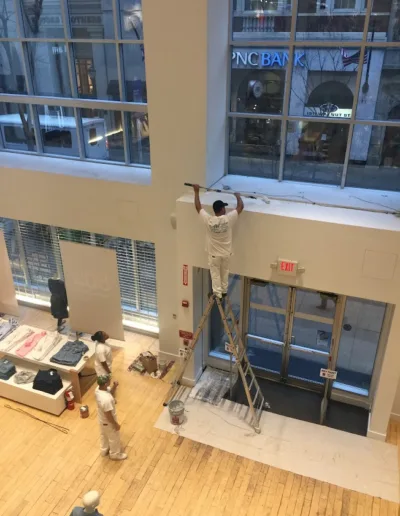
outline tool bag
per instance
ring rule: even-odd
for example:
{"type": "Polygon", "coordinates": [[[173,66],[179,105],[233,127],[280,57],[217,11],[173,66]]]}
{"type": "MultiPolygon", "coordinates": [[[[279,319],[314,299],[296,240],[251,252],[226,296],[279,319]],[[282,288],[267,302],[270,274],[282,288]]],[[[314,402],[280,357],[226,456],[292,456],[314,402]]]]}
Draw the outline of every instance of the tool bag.
{"type": "Polygon", "coordinates": [[[155,373],[158,369],[157,361],[157,357],[153,355],[150,351],[146,351],[148,352],[141,353],[139,357],[140,361],[148,374],[155,373]]]}

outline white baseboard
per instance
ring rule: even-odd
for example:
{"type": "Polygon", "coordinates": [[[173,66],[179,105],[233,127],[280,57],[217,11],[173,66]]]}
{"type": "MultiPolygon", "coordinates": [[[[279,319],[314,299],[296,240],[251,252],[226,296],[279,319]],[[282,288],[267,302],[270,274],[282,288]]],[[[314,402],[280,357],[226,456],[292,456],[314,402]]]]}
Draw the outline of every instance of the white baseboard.
{"type": "Polygon", "coordinates": [[[400,414],[395,413],[391,413],[391,419],[396,420],[394,421],[399,421],[400,423],[400,414]]]}
{"type": "Polygon", "coordinates": [[[380,433],[370,430],[368,430],[367,435],[367,437],[384,442],[386,441],[386,434],[380,433]]]}
{"type": "Polygon", "coordinates": [[[179,355],[166,352],[160,350],[158,356],[164,359],[168,359],[176,361],[179,361],[180,358],[179,355]]]}

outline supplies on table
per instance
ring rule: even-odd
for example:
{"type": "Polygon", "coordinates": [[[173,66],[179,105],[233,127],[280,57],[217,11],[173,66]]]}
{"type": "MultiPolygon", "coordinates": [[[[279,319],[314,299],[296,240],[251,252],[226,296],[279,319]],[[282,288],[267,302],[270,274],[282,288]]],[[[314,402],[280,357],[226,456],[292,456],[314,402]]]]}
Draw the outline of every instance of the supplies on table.
{"type": "Polygon", "coordinates": [[[31,351],[33,350],[40,341],[42,339],[47,335],[47,332],[43,331],[42,332],[31,335],[22,345],[22,346],[17,349],[16,352],[17,355],[23,358],[31,351]]]}
{"type": "Polygon", "coordinates": [[[12,333],[7,337],[4,340],[0,341],[0,351],[8,352],[18,345],[20,345],[28,339],[34,332],[30,329],[24,326],[21,326],[12,333]]]}
{"type": "Polygon", "coordinates": [[[67,342],[55,355],[50,358],[50,362],[73,367],[77,365],[85,354],[89,350],[88,346],[81,341],[78,340],[73,342],[71,341],[67,342]]]}
{"type": "Polygon", "coordinates": [[[33,382],[33,389],[47,393],[53,395],[57,393],[63,386],[62,380],[57,370],[53,369],[47,370],[39,370],[33,382]]]}
{"type": "Polygon", "coordinates": [[[17,384],[26,384],[31,383],[35,380],[36,374],[30,371],[24,370],[22,370],[18,372],[13,376],[13,381],[17,384]]]}
{"type": "Polygon", "coordinates": [[[0,319],[0,341],[4,339],[15,330],[18,326],[18,322],[15,318],[11,318],[8,320],[4,319],[0,319]]]}
{"type": "Polygon", "coordinates": [[[30,357],[37,361],[41,361],[61,342],[62,336],[57,332],[49,332],[44,338],[40,340],[40,341],[32,351],[30,357]]]}
{"type": "Polygon", "coordinates": [[[10,360],[6,358],[2,358],[1,360],[0,358],[0,379],[3,380],[7,380],[13,376],[16,372],[16,370],[15,366],[10,360]]]}

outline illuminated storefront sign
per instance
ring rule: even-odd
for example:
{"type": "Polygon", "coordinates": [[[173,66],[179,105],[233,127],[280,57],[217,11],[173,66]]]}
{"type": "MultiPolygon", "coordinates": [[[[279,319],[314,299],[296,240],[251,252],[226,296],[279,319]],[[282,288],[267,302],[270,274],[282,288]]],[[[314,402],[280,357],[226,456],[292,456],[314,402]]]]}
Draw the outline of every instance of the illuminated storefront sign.
{"type": "MultiPolygon", "coordinates": [[[[255,51],[247,52],[234,51],[232,54],[232,62],[237,66],[262,67],[260,68],[269,67],[285,67],[288,61],[288,52],[267,52],[269,51],[259,52],[255,51]]],[[[304,67],[304,63],[303,59],[306,54],[303,52],[295,52],[294,59],[294,66],[299,66],[304,67]]]]}

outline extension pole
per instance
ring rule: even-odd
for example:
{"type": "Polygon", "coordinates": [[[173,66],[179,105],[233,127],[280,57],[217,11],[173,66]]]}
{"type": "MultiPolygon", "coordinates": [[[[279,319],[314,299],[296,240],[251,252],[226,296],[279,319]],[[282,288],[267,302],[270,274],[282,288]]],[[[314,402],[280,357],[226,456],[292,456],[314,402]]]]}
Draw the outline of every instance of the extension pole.
{"type": "MultiPolygon", "coordinates": [[[[252,193],[242,193],[239,191],[238,193],[244,198],[255,199],[259,199],[268,204],[270,203],[268,197],[263,194],[257,194],[256,192],[252,193]]],[[[230,194],[233,195],[234,193],[233,191],[216,189],[200,186],[200,189],[204,191],[211,192],[226,194],[230,194]]],[[[184,183],[185,186],[192,187],[194,186],[194,184],[188,183],[184,183]]]]}

